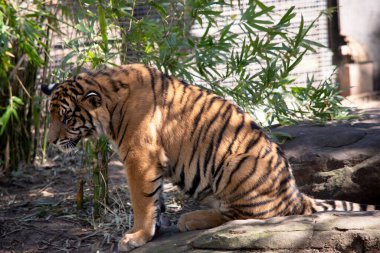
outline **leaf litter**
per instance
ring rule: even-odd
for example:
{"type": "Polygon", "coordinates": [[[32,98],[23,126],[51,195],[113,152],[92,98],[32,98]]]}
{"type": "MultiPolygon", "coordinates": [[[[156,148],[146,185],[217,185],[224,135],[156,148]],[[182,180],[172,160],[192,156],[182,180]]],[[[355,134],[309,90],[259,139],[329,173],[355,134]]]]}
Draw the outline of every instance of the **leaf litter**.
{"type": "MultiPolygon", "coordinates": [[[[109,165],[109,204],[105,206],[103,216],[97,219],[93,218],[91,172],[89,168],[83,168],[81,159],[77,159],[80,154],[75,156],[55,156],[46,163],[33,166],[22,166],[12,177],[5,179],[0,179],[0,252],[105,252],[114,252],[117,248],[117,242],[122,236],[133,225],[133,214],[126,183],[124,170],[122,164],[116,160],[112,160],[109,165]],[[78,210],[76,206],[76,188],[77,182],[82,179],[85,181],[84,188],[84,198],[83,209],[78,210]]],[[[169,182],[164,183],[164,193],[166,210],[165,214],[166,226],[174,225],[180,214],[195,209],[196,204],[191,201],[184,205],[184,196],[169,182]]]]}

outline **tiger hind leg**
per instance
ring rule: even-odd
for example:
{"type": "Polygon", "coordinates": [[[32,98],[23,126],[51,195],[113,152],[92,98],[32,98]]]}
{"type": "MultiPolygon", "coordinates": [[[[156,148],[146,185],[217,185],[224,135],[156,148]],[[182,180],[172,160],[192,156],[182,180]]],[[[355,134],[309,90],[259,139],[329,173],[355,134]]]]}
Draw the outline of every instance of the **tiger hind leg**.
{"type": "Polygon", "coordinates": [[[188,231],[206,229],[216,227],[223,224],[228,221],[220,212],[220,211],[214,209],[210,209],[208,210],[201,210],[193,211],[188,213],[182,214],[178,221],[177,225],[179,229],[181,232],[188,231]]]}

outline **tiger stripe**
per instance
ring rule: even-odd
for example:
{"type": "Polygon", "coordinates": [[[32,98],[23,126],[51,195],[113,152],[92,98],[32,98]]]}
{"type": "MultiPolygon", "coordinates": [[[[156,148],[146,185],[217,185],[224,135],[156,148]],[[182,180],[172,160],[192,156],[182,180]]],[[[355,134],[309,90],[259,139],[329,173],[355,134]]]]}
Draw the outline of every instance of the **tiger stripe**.
{"type": "Polygon", "coordinates": [[[155,89],[155,83],[156,83],[155,79],[154,70],[151,68],[146,68],[148,69],[151,81],[151,87],[153,95],[153,104],[155,109],[157,105],[157,99],[155,89]]]}

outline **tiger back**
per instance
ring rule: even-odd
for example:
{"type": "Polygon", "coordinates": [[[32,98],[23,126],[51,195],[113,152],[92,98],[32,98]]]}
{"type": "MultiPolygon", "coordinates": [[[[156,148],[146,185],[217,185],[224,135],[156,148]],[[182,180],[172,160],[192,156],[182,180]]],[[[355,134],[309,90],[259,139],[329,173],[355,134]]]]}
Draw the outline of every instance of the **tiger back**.
{"type": "Polygon", "coordinates": [[[296,186],[289,163],[276,143],[270,140],[250,116],[231,102],[214,94],[209,91],[168,76],[155,69],[139,64],[133,64],[94,72],[84,73],[62,83],[43,87],[44,92],[51,95],[50,110],[52,117],[48,136],[49,142],[56,144],[64,151],[70,150],[81,138],[92,135],[105,135],[112,143],[125,167],[134,215],[134,224],[132,229],[125,234],[119,243],[119,250],[127,251],[142,245],[151,239],[155,233],[161,210],[161,195],[163,188],[163,179],[168,178],[190,196],[210,206],[210,210],[199,210],[184,214],[178,219],[178,228],[182,231],[211,228],[222,224],[230,220],[251,218],[262,219],[278,216],[301,214],[310,214],[314,212],[330,210],[375,210],[375,206],[357,204],[344,201],[328,200],[315,200],[301,193],[296,186]]]}

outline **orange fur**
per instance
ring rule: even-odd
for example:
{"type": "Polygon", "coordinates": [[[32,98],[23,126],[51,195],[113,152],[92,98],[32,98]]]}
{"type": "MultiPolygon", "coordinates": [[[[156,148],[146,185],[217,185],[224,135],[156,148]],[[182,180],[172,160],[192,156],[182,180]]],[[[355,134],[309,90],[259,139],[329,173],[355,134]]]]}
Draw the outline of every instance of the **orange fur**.
{"type": "Polygon", "coordinates": [[[129,250],[142,245],[154,236],[160,213],[160,197],[164,177],[169,178],[186,193],[210,206],[210,210],[196,211],[182,215],[177,225],[181,231],[215,227],[229,220],[253,218],[262,219],[280,215],[309,214],[313,212],[327,210],[356,210],[358,206],[353,204],[351,209],[346,207],[352,203],[341,201],[323,201],[311,199],[298,191],[289,164],[277,144],[273,143],[255,123],[250,116],[232,103],[198,87],[186,84],[173,77],[166,76],[157,70],[138,64],[133,64],[95,72],[81,74],[56,86],[52,92],[50,105],[52,117],[49,134],[49,141],[58,145],[65,150],[73,146],[80,138],[90,135],[105,135],[111,140],[127,170],[127,177],[134,214],[134,226],[122,239],[119,244],[119,250],[129,250]]]}

